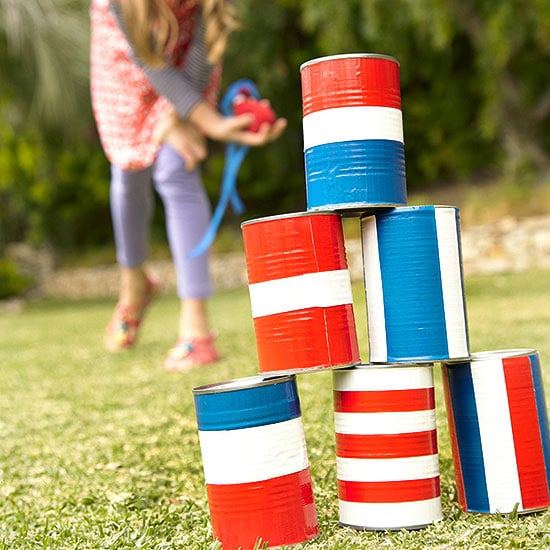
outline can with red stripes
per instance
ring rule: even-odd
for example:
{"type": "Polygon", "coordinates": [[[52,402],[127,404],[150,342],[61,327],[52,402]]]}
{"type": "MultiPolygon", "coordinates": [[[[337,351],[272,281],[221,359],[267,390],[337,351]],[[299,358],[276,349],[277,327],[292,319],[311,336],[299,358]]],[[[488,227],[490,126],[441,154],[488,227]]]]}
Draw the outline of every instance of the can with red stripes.
{"type": "Polygon", "coordinates": [[[550,441],[548,419],[539,355],[536,350],[512,349],[474,353],[467,362],[443,362],[443,378],[458,497],[462,509],[468,512],[491,513],[529,512],[547,508],[550,504],[550,441]]]}
{"type": "Polygon", "coordinates": [[[374,207],[405,205],[406,199],[405,156],[398,61],[390,56],[377,54],[344,54],[313,59],[300,66],[302,89],[304,150],[308,210],[366,211],[374,207]]]}
{"type": "Polygon", "coordinates": [[[251,305],[254,324],[260,372],[297,373],[325,368],[349,366],[360,362],[353,306],[351,282],[346,256],[341,215],[334,213],[306,212],[255,219],[242,224],[251,305]]]}
{"type": "Polygon", "coordinates": [[[383,365],[363,365],[333,371],[333,378],[339,508],[340,523],[358,529],[377,530],[419,529],[442,519],[434,392],[433,365],[388,364],[383,365]]]}
{"type": "Polygon", "coordinates": [[[214,536],[220,541],[224,550],[251,550],[256,548],[288,546],[315,538],[319,532],[309,470],[309,465],[295,376],[256,376],[197,387],[193,389],[206,487],[214,536]]]}

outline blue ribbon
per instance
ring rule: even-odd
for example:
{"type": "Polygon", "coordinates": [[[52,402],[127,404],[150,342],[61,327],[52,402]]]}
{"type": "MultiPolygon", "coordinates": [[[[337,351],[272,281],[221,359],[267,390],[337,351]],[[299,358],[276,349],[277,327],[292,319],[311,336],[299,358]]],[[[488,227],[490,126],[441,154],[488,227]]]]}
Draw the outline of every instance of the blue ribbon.
{"type": "MultiPolygon", "coordinates": [[[[248,146],[240,145],[232,142],[227,145],[226,149],[220,196],[209,225],[201,240],[188,255],[188,258],[193,258],[205,253],[215,239],[228,204],[230,203],[235,214],[239,215],[244,212],[245,207],[237,191],[237,176],[241,165],[249,149],[248,146]]],[[[259,100],[261,97],[254,83],[248,79],[240,79],[229,86],[227,91],[220,103],[220,111],[226,116],[234,116],[233,107],[233,101],[240,92],[259,100]]]]}

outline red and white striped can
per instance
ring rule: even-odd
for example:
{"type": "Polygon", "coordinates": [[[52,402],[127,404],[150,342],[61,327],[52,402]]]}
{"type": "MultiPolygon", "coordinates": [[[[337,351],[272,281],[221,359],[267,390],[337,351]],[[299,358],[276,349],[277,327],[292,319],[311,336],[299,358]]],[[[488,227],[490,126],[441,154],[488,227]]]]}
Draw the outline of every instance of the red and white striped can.
{"type": "Polygon", "coordinates": [[[206,488],[214,536],[220,541],[224,550],[251,550],[262,547],[277,548],[304,542],[316,537],[319,532],[312,488],[298,393],[294,376],[256,376],[193,388],[206,488]]]}
{"type": "Polygon", "coordinates": [[[405,158],[398,61],[387,55],[358,53],[323,57],[308,61],[300,66],[302,90],[304,154],[308,211],[369,211],[384,206],[406,205],[405,158]]]}
{"type": "Polygon", "coordinates": [[[443,378],[452,448],[458,499],[464,511],[483,513],[509,513],[514,510],[523,513],[539,510],[550,507],[550,435],[546,402],[539,353],[533,349],[511,349],[476,353],[463,362],[443,362],[443,378]]]}
{"type": "Polygon", "coordinates": [[[297,213],[251,220],[242,224],[250,297],[258,354],[260,372],[297,373],[325,368],[349,366],[360,362],[353,306],[351,280],[346,257],[341,215],[333,213],[297,213]]]}
{"type": "Polygon", "coordinates": [[[387,364],[383,365],[367,365],[337,370],[333,372],[337,468],[340,523],[357,529],[378,530],[392,530],[423,527],[442,519],[437,441],[433,373],[433,365],[387,364]]]}

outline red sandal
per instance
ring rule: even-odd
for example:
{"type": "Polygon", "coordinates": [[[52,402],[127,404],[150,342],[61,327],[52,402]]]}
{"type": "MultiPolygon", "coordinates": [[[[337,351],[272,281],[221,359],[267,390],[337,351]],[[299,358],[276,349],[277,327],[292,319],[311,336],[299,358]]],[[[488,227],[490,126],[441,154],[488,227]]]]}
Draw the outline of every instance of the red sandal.
{"type": "Polygon", "coordinates": [[[164,362],[164,368],[169,371],[176,372],[184,372],[194,368],[209,365],[219,360],[219,356],[214,346],[215,334],[205,338],[185,339],[181,339],[177,341],[174,347],[169,350],[164,362]]]}
{"type": "Polygon", "coordinates": [[[161,286],[158,280],[146,274],[146,287],[143,300],[138,305],[130,305],[118,303],[111,319],[107,327],[104,341],[106,349],[113,352],[133,347],[136,343],[140,326],[144,318],[148,307],[152,300],[160,294],[161,290],[161,286]]]}

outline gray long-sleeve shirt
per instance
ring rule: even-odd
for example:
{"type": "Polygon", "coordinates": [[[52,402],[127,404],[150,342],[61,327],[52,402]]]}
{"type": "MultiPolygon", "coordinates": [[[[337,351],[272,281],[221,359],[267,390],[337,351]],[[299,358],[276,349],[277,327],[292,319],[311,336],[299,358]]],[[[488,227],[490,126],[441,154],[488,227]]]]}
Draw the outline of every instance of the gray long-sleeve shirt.
{"type": "Polygon", "coordinates": [[[184,65],[180,68],[170,65],[160,68],[153,68],[138,57],[134,50],[125,28],[123,20],[121,8],[118,2],[111,0],[110,5],[120,27],[129,43],[134,61],[144,72],[158,94],[167,98],[174,106],[180,116],[186,119],[192,110],[203,98],[203,92],[207,85],[213,66],[208,62],[204,34],[204,22],[201,15],[197,22],[191,43],[187,52],[184,65]]]}

